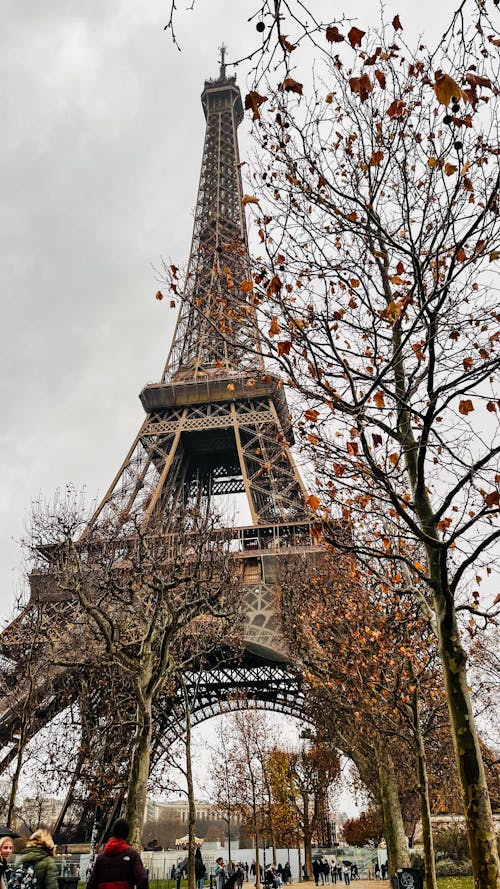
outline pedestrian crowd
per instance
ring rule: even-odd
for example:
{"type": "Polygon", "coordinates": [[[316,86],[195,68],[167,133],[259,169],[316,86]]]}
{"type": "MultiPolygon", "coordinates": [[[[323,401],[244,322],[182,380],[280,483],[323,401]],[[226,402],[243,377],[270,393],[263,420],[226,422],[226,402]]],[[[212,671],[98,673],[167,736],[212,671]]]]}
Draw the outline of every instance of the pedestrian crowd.
{"type": "MultiPolygon", "coordinates": [[[[9,830],[9,836],[0,836],[0,889],[58,889],[57,872],[55,857],[56,849],[53,839],[48,831],[39,828],[30,836],[24,849],[18,855],[15,865],[10,864],[14,849],[13,838],[19,836],[9,830]]],[[[118,819],[112,826],[109,839],[101,852],[97,856],[88,874],[87,889],[148,889],[148,875],[138,852],[128,843],[129,825],[124,819],[118,819]]],[[[331,860],[322,857],[313,859],[312,867],[315,886],[341,882],[348,886],[352,880],[359,879],[358,866],[353,862],[331,860]]],[[[244,882],[256,877],[256,863],[226,862],[220,855],[216,860],[214,869],[215,889],[242,889],[244,882]]],[[[260,879],[265,889],[279,889],[293,880],[288,860],[283,867],[282,863],[260,866],[260,879]]],[[[195,877],[197,889],[204,889],[207,870],[202,858],[201,849],[197,848],[195,855],[195,877]]],[[[183,876],[187,873],[187,858],[173,867],[171,877],[176,880],[176,889],[180,889],[183,876]]],[[[375,878],[385,880],[388,872],[387,861],[381,865],[375,864],[375,878]]],[[[305,878],[309,879],[304,865],[302,869],[305,878]]]]}
{"type": "Polygon", "coordinates": [[[316,886],[330,883],[344,882],[345,885],[350,885],[351,880],[359,880],[359,873],[357,863],[348,861],[329,861],[325,858],[315,858],[312,865],[314,881],[316,886]]]}
{"type": "MultiPolygon", "coordinates": [[[[11,863],[14,850],[13,838],[20,836],[9,830],[9,836],[0,836],[0,889],[58,889],[57,867],[55,859],[56,847],[53,839],[49,832],[43,829],[37,829],[29,838],[24,849],[17,854],[15,864],[11,863]]],[[[128,843],[129,825],[124,819],[118,819],[111,828],[110,837],[103,850],[97,856],[88,876],[87,889],[148,889],[148,876],[138,852],[128,843]]]]}

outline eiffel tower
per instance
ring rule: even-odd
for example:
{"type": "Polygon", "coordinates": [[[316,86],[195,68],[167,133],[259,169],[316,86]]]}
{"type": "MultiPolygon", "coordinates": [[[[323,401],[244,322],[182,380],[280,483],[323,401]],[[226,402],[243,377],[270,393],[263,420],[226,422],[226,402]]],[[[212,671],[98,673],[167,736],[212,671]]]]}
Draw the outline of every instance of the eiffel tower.
{"type": "MultiPolygon", "coordinates": [[[[294,438],[282,380],[265,369],[255,315],[239,285],[251,278],[237,135],[237,128],[244,117],[241,96],[235,77],[227,75],[222,47],[219,77],[205,81],[201,102],[207,122],[186,287],[166,366],[159,382],[145,386],[140,395],[146,416],[119,470],[90,521],[86,533],[103,522],[123,527],[133,509],[145,523],[155,521],[171,530],[180,511],[195,498],[224,502],[230,495],[245,494],[251,519],[248,525],[224,530],[243,564],[245,630],[243,657],[207,672],[200,683],[193,721],[197,723],[221,712],[221,707],[261,706],[300,717],[303,695],[282,640],[280,618],[276,606],[276,561],[282,553],[309,553],[317,548],[312,533],[314,519],[307,507],[304,487],[290,450],[294,438]]],[[[82,783],[83,763],[79,761],[55,831],[70,840],[89,840],[92,823],[92,804],[84,792],[78,797],[75,787],[82,783]]],[[[61,673],[57,680],[57,695],[40,693],[34,733],[72,701],[83,697],[82,685],[75,685],[72,675],[61,673]]],[[[19,656],[23,626],[33,618],[30,603],[0,635],[4,682],[8,682],[19,656]]],[[[16,712],[5,698],[0,707],[0,772],[15,758],[16,712]]],[[[158,713],[159,731],[168,742],[182,727],[182,700],[174,698],[158,713]]],[[[58,602],[52,618],[64,622],[70,603],[58,602]]]]}

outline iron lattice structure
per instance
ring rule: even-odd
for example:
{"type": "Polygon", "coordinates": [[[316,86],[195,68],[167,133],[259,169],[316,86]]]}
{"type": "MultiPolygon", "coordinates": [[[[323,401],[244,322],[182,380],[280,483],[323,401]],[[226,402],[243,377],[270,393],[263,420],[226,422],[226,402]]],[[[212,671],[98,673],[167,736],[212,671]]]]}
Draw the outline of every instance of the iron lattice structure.
{"type": "MultiPolygon", "coordinates": [[[[302,710],[302,688],[284,648],[277,609],[276,564],[281,553],[309,554],[317,548],[311,532],[314,520],[307,508],[304,488],[290,451],[294,436],[281,380],[265,371],[255,315],[239,285],[251,277],[236,128],[243,118],[241,96],[234,77],[227,77],[223,62],[217,79],[206,81],[201,99],[206,119],[206,134],[185,293],[166,366],[159,383],[147,385],[139,396],[147,414],[122,464],[81,539],[100,527],[116,527],[126,536],[131,514],[140,515],[143,527],[150,523],[164,534],[174,534],[176,520],[188,503],[240,493],[246,495],[252,523],[245,527],[224,529],[234,557],[242,562],[245,653],[241,659],[206,670],[199,686],[193,717],[195,724],[225,710],[246,706],[267,707],[299,717],[302,710]]],[[[85,714],[86,750],[102,757],[98,699],[88,692],[92,677],[81,677],[77,671],[53,665],[30,689],[32,710],[31,737],[70,701],[78,701],[85,714]]],[[[17,675],[25,657],[22,641],[25,628],[39,618],[47,630],[52,622],[63,628],[68,649],[78,637],[73,606],[52,594],[45,596],[38,590],[26,608],[0,636],[0,651],[6,659],[3,670],[4,684],[17,675]]],[[[88,776],[89,764],[84,755],[77,757],[75,772],[56,830],[64,840],[89,839],[96,792],[88,776]]],[[[182,709],[180,697],[162,699],[156,710],[155,757],[160,757],[165,744],[182,732],[182,709]]],[[[0,709],[0,742],[3,746],[0,768],[6,767],[16,754],[15,734],[18,711],[7,694],[0,709]]],[[[119,766],[109,778],[108,789],[114,812],[123,795],[124,775],[119,766]]],[[[17,705],[29,692],[18,686],[17,705]]]]}

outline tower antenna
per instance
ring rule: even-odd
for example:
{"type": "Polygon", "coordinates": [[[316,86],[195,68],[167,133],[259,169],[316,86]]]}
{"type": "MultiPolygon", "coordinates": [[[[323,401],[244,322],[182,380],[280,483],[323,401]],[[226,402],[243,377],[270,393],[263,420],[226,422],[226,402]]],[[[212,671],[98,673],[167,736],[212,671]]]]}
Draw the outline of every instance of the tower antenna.
{"type": "Polygon", "coordinates": [[[220,78],[225,80],[226,74],[226,68],[225,59],[227,48],[223,42],[219,48],[220,54],[220,78]]]}

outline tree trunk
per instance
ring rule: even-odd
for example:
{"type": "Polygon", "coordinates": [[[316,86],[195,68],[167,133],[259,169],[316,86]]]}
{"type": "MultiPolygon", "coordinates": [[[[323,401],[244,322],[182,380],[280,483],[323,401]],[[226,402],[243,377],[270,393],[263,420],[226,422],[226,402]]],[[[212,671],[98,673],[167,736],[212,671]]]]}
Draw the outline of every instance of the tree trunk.
{"type": "Polygon", "coordinates": [[[255,838],[255,857],[256,879],[256,884],[255,882],[256,889],[261,889],[260,864],[259,838],[257,804],[254,784],[252,784],[252,806],[253,826],[253,830],[255,838]]]}
{"type": "Polygon", "coordinates": [[[476,889],[500,889],[500,863],[489,796],[480,746],[471,705],[466,673],[466,655],[460,641],[455,612],[451,598],[443,595],[440,588],[435,588],[435,596],[440,656],[443,668],[454,747],[457,761],[475,885],[476,889]]]}
{"type": "Polygon", "coordinates": [[[259,844],[260,840],[258,830],[255,830],[255,857],[256,879],[256,884],[255,882],[256,889],[261,889],[260,861],[260,855],[259,844]]]}
{"type": "Polygon", "coordinates": [[[144,821],[150,764],[152,727],[152,699],[145,699],[143,712],[138,712],[137,723],[132,749],[131,765],[127,791],[126,816],[130,829],[129,838],[130,844],[140,850],[142,843],[142,833],[144,821]]]}
{"type": "Polygon", "coordinates": [[[443,547],[427,487],[417,462],[418,446],[411,424],[410,413],[406,406],[406,390],[404,360],[404,349],[400,327],[395,325],[393,333],[395,363],[394,367],[396,390],[400,400],[397,425],[401,438],[403,454],[414,500],[414,508],[419,523],[425,535],[424,543],[426,551],[436,619],[440,658],[442,663],[452,735],[459,775],[473,871],[476,889],[500,889],[500,863],[483,761],[469,695],[466,672],[466,656],[460,641],[460,635],[457,623],[454,595],[449,586],[449,570],[447,549],[443,547]]]}
{"type": "Polygon", "coordinates": [[[425,749],[422,735],[418,701],[418,692],[416,687],[412,696],[411,710],[414,735],[414,741],[417,764],[421,821],[424,853],[424,868],[426,889],[437,889],[434,851],[428,781],[425,749]]]}
{"type": "Polygon", "coordinates": [[[300,840],[300,836],[298,833],[297,838],[298,861],[298,866],[299,872],[298,877],[298,881],[301,882],[303,881],[302,862],[301,849],[300,840]]]}
{"type": "Polygon", "coordinates": [[[11,823],[13,819],[16,800],[19,786],[19,782],[24,758],[24,752],[26,744],[26,740],[24,736],[24,731],[20,729],[21,734],[18,743],[16,757],[16,766],[12,777],[6,819],[6,823],[7,827],[11,827],[11,823]]]}
{"type": "Polygon", "coordinates": [[[410,862],[407,840],[404,827],[393,761],[387,752],[376,747],[376,754],[377,758],[382,810],[384,823],[384,831],[387,848],[389,874],[395,873],[399,868],[409,866],[410,862]]]}
{"type": "Polygon", "coordinates": [[[309,794],[305,792],[302,793],[303,807],[303,828],[304,850],[304,854],[306,873],[309,880],[312,876],[312,829],[310,821],[309,804],[309,794]]]}

